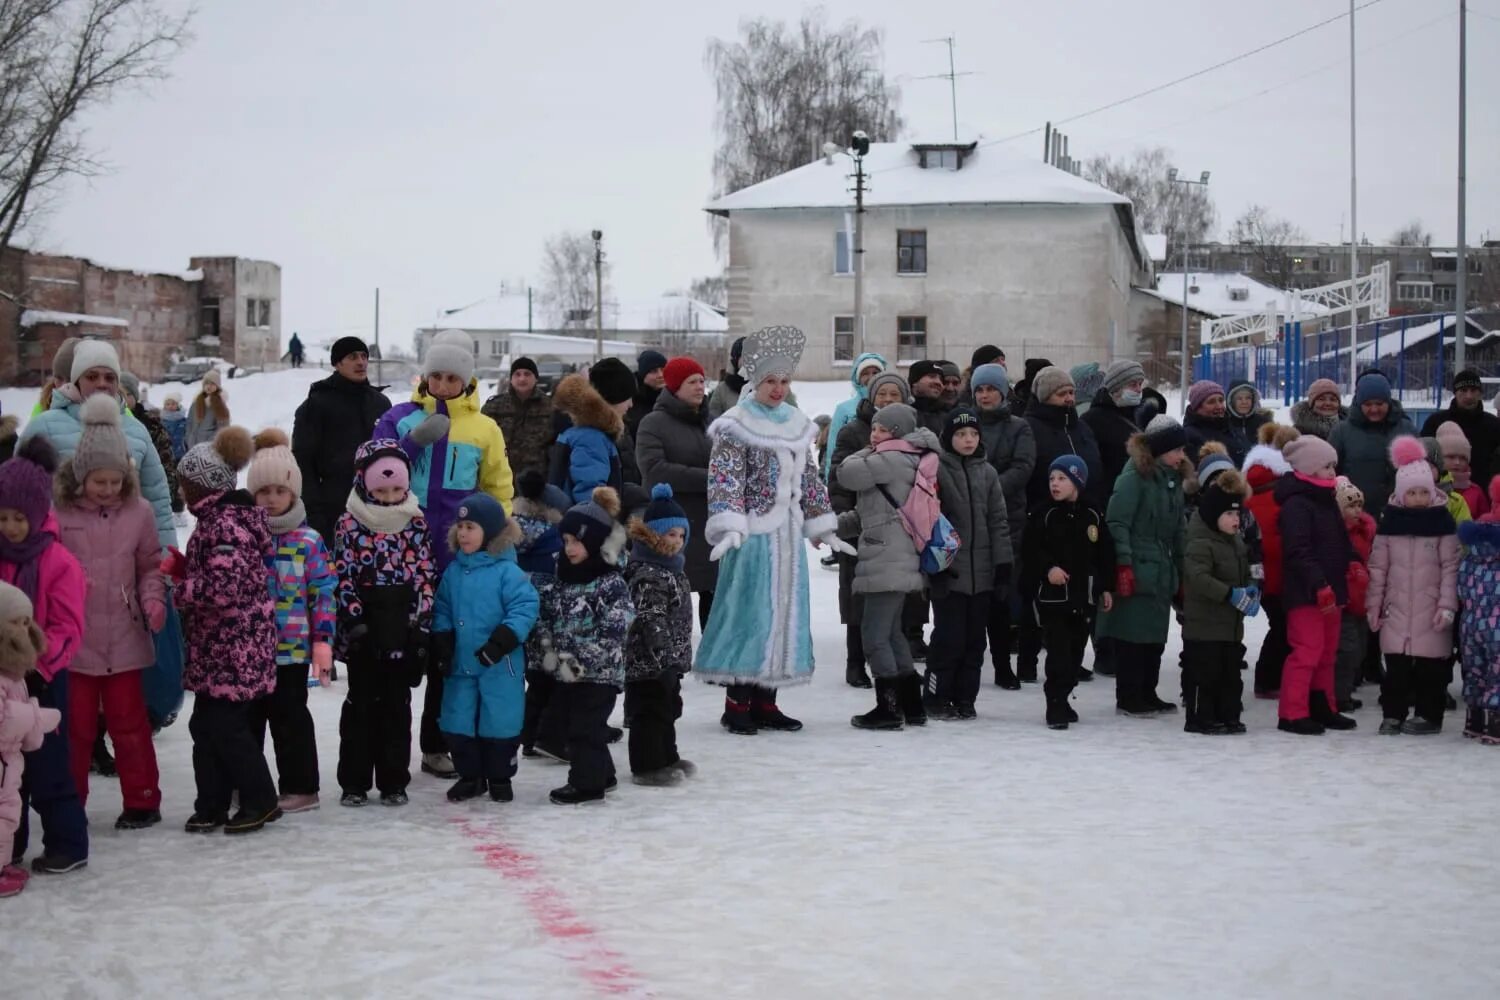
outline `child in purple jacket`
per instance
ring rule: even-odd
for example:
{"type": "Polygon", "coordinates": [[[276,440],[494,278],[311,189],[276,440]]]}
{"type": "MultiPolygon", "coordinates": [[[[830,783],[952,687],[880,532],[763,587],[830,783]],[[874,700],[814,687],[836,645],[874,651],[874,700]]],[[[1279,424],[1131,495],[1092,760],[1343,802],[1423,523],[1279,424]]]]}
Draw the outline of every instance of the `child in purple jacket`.
{"type": "Polygon", "coordinates": [[[249,432],[235,425],[219,431],[213,442],[193,446],[178,465],[182,494],[197,522],[184,553],[171,549],[161,568],[177,583],[177,602],[183,613],[186,654],[183,686],[196,695],[190,724],[197,795],[194,812],[186,824],[187,832],[208,833],[221,828],[231,834],[254,832],[282,815],[269,768],[253,727],[254,703],[274,692],[276,632],[273,601],[265,578],[265,561],[270,553],[271,534],[267,518],[248,491],[236,488],[237,474],[249,461],[253,447],[249,432]],[[231,795],[238,792],[239,810],[229,817],[231,795]]]}

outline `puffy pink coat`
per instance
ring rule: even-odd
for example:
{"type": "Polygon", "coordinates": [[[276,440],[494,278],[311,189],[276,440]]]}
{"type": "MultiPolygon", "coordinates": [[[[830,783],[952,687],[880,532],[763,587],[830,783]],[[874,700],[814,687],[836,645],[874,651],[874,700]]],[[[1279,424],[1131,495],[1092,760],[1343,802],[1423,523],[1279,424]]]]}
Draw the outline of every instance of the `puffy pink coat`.
{"type": "Polygon", "coordinates": [[[56,513],[64,545],[84,567],[87,580],[86,615],[82,647],[70,666],[74,673],[97,676],[142,669],[155,663],[156,655],[145,612],[153,604],[165,605],[165,585],[160,569],[160,548],[152,506],[133,493],[119,506],[104,509],[84,499],[57,499],[56,513]]]}
{"type": "Polygon", "coordinates": [[[29,698],[24,680],[0,674],[0,844],[9,844],[19,823],[21,812],[20,788],[24,766],[23,752],[37,749],[41,746],[44,734],[57,728],[61,720],[60,712],[55,709],[40,707],[34,698],[29,698]]]}
{"type": "MultiPolygon", "coordinates": [[[[52,544],[42,556],[39,577],[39,593],[33,603],[34,619],[46,635],[48,642],[47,651],[38,657],[37,670],[49,682],[59,671],[68,667],[80,649],[85,617],[86,578],[77,560],[63,544],[52,544]]],[[[15,564],[0,559],[0,581],[15,584],[18,568],[15,564]]],[[[42,526],[42,531],[49,532],[60,541],[60,530],[55,514],[49,513],[42,526]]]]}
{"type": "Polygon", "coordinates": [[[1366,606],[1372,629],[1378,622],[1381,652],[1428,658],[1446,658],[1452,651],[1453,628],[1435,629],[1433,619],[1440,608],[1457,613],[1457,576],[1461,555],[1451,516],[1444,506],[1415,511],[1389,504],[1371,552],[1366,606]]]}

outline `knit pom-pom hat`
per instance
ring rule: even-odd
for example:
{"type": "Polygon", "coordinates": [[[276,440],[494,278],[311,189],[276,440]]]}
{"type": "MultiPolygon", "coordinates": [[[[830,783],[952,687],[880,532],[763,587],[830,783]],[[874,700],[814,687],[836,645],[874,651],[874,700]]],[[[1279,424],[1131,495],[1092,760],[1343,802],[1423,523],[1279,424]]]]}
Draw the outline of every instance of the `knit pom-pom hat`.
{"type": "Polygon", "coordinates": [[[566,511],[558,526],[559,534],[574,536],[593,555],[600,555],[605,542],[610,538],[616,526],[621,507],[619,496],[613,488],[601,486],[593,490],[590,500],[573,506],[566,511]]]}
{"type": "Polygon", "coordinates": [[[205,494],[224,493],[235,489],[238,472],[248,464],[254,448],[250,433],[242,427],[230,426],[219,431],[212,442],[198,444],[187,452],[178,464],[179,477],[205,494]]]}
{"type": "Polygon", "coordinates": [[[1439,425],[1436,431],[1436,438],[1438,442],[1443,456],[1454,455],[1459,455],[1466,459],[1470,458],[1472,453],[1471,444],[1461,428],[1454,421],[1446,421],[1439,425]]]}
{"type": "Polygon", "coordinates": [[[1432,467],[1428,464],[1426,448],[1419,439],[1403,434],[1392,442],[1389,451],[1392,463],[1396,468],[1395,485],[1391,503],[1397,506],[1405,506],[1405,495],[1410,490],[1419,489],[1428,492],[1431,506],[1446,501],[1439,496],[1433,480],[1432,467]]]}
{"type": "Polygon", "coordinates": [[[107,393],[98,393],[86,399],[80,408],[82,429],[71,463],[74,475],[80,485],[93,471],[113,471],[129,475],[131,468],[129,449],[121,426],[119,401],[107,393]]]}
{"type": "Polygon", "coordinates": [[[252,440],[254,451],[247,477],[247,488],[253,494],[266,487],[275,485],[284,486],[299,498],[302,494],[303,480],[301,470],[290,450],[287,436],[281,429],[272,427],[264,429],[255,434],[252,440]]]}
{"type": "Polygon", "coordinates": [[[662,535],[675,528],[683,529],[685,538],[690,535],[691,528],[684,509],[673,498],[674,494],[670,485],[666,483],[658,483],[651,489],[651,500],[642,511],[640,516],[645,525],[658,535],[662,535]]]}
{"type": "Polygon", "coordinates": [[[39,531],[51,508],[52,478],[58,467],[58,455],[46,436],[35,436],[21,444],[12,458],[0,464],[0,507],[18,511],[29,520],[32,535],[39,531]]]}

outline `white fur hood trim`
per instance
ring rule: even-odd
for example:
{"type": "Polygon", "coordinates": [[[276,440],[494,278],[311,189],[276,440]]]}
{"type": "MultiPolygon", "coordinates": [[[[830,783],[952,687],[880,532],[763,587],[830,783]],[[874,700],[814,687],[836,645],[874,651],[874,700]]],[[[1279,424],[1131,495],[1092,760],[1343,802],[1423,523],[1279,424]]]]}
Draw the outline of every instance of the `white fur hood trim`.
{"type": "Polygon", "coordinates": [[[1278,475],[1283,475],[1292,471],[1291,466],[1280,451],[1268,445],[1256,444],[1247,454],[1241,471],[1246,472],[1255,467],[1263,467],[1278,475]]]}
{"type": "Polygon", "coordinates": [[[741,405],[735,405],[711,424],[708,430],[710,437],[730,436],[748,445],[770,449],[799,449],[804,452],[811,447],[817,436],[817,427],[803,412],[794,409],[791,418],[784,423],[775,423],[741,405]]]}

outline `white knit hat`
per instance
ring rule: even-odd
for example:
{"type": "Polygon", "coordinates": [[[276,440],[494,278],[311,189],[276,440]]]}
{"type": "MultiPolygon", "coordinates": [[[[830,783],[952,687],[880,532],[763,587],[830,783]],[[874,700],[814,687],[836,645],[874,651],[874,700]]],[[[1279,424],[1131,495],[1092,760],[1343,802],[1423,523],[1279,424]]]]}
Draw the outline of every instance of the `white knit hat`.
{"type": "Polygon", "coordinates": [[[121,370],[121,366],[118,354],[113,344],[107,341],[92,339],[80,340],[75,349],[70,374],[70,381],[76,383],[89,369],[102,367],[110,369],[118,376],[121,370]]]}
{"type": "Polygon", "coordinates": [[[424,376],[438,372],[456,374],[466,386],[472,379],[475,367],[474,358],[474,341],[465,331],[456,329],[447,329],[435,334],[426,351],[423,367],[424,376]]]}
{"type": "Polygon", "coordinates": [[[290,449],[286,433],[275,427],[261,430],[252,438],[255,449],[247,475],[247,489],[253,494],[267,486],[279,485],[287,488],[297,497],[301,498],[303,486],[303,475],[290,449]]]}
{"type": "Polygon", "coordinates": [[[34,614],[34,609],[32,603],[23,590],[8,583],[0,582],[0,622],[7,622],[20,618],[31,618],[34,614]]]}

